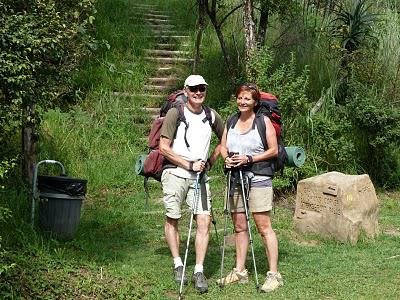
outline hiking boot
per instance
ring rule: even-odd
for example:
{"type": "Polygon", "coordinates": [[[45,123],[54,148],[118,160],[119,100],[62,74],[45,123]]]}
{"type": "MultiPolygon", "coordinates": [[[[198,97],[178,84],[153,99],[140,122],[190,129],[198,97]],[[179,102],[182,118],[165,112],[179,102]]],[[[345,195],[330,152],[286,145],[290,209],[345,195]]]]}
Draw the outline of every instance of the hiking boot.
{"type": "Polygon", "coordinates": [[[281,286],[283,286],[283,280],[281,274],[278,272],[274,273],[269,271],[267,274],[266,280],[261,289],[264,292],[270,292],[276,289],[281,286]]]}
{"type": "MultiPolygon", "coordinates": [[[[174,269],[174,278],[177,283],[180,283],[182,278],[183,270],[183,266],[179,266],[174,269]]],[[[188,280],[185,274],[183,277],[183,283],[186,284],[187,284],[188,280]]]]}
{"type": "Polygon", "coordinates": [[[198,272],[194,274],[193,275],[192,280],[193,280],[195,287],[200,293],[204,293],[208,291],[208,286],[206,278],[202,272],[198,272]]]}
{"type": "Polygon", "coordinates": [[[225,277],[217,280],[217,284],[221,286],[228,284],[235,283],[245,284],[249,282],[248,272],[247,269],[244,270],[240,272],[235,268],[225,277]]]}

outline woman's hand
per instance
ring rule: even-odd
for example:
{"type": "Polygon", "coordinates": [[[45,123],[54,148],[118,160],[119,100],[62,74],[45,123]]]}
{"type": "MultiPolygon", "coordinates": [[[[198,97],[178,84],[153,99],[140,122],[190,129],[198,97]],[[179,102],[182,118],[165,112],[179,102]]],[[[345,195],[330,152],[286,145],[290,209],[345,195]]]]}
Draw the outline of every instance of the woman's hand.
{"type": "Polygon", "coordinates": [[[248,157],[245,155],[234,154],[234,155],[225,159],[225,164],[227,168],[238,167],[244,165],[246,165],[248,162],[248,157]]]}
{"type": "Polygon", "coordinates": [[[225,166],[226,168],[230,168],[234,167],[235,164],[233,160],[232,161],[232,157],[227,156],[225,159],[225,166]]]}

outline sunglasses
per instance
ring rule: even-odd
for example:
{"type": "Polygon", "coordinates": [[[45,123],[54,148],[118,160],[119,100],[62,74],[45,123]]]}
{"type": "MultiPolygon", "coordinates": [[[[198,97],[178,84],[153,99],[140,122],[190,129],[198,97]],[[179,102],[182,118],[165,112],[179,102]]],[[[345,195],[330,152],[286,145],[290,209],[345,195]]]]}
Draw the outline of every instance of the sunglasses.
{"type": "Polygon", "coordinates": [[[191,93],[192,91],[192,93],[199,92],[205,92],[206,90],[206,86],[204,85],[197,85],[195,86],[188,86],[188,87],[191,93]]]}
{"type": "Polygon", "coordinates": [[[258,89],[257,85],[256,85],[252,83],[245,83],[241,85],[244,86],[245,86],[249,88],[257,91],[258,89]]]}

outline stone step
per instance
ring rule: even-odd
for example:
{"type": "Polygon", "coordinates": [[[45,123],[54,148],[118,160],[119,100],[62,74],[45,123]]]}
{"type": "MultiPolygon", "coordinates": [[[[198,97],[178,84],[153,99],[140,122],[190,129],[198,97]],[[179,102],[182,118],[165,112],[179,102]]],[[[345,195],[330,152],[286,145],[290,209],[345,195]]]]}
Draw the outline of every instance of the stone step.
{"type": "Polygon", "coordinates": [[[158,14],[165,15],[165,11],[164,10],[160,10],[157,8],[152,9],[148,10],[148,13],[153,14],[158,14]]]}
{"type": "Polygon", "coordinates": [[[159,72],[163,72],[167,73],[171,72],[176,71],[176,67],[172,66],[161,66],[157,67],[156,71],[159,72]]]}
{"type": "Polygon", "coordinates": [[[150,9],[155,8],[157,8],[157,5],[152,4],[136,3],[131,6],[133,7],[142,7],[150,9]]]}
{"type": "Polygon", "coordinates": [[[169,65],[162,65],[167,67],[158,67],[160,68],[156,69],[155,74],[160,77],[165,77],[172,76],[180,78],[185,76],[185,70],[184,70],[181,68],[174,67],[169,65]]]}
{"type": "Polygon", "coordinates": [[[151,115],[155,114],[159,115],[160,111],[160,108],[158,107],[143,107],[144,110],[150,114],[153,114],[151,115]]]}
{"type": "Polygon", "coordinates": [[[174,77],[151,77],[153,78],[149,78],[149,83],[152,85],[162,85],[175,86],[179,80],[178,78],[174,77]]]}
{"type": "Polygon", "coordinates": [[[150,36],[145,36],[145,38],[155,38],[160,40],[164,40],[179,39],[188,39],[189,37],[190,36],[182,35],[152,35],[150,36]]]}
{"type": "Polygon", "coordinates": [[[166,57],[164,56],[170,57],[183,56],[187,56],[191,53],[189,51],[173,50],[154,49],[144,49],[145,53],[149,55],[154,55],[159,57],[161,56],[166,57]]]}
{"type": "Polygon", "coordinates": [[[168,64],[177,63],[190,63],[194,61],[194,59],[187,58],[173,57],[150,57],[146,56],[145,59],[150,61],[154,61],[160,63],[168,64]]]}
{"type": "Polygon", "coordinates": [[[153,29],[157,30],[164,29],[170,29],[175,28],[175,26],[171,24],[149,24],[148,26],[153,29]]]}
{"type": "Polygon", "coordinates": [[[148,18],[152,18],[164,20],[170,20],[170,16],[168,15],[167,15],[160,13],[156,13],[153,11],[154,12],[149,12],[144,14],[145,17],[148,18]]]}
{"type": "Polygon", "coordinates": [[[154,14],[159,15],[164,13],[165,12],[156,10],[155,11],[156,7],[152,8],[146,7],[134,6],[135,10],[134,15],[143,14],[154,14]],[[150,10],[151,9],[153,10],[150,10]]]}
{"type": "Polygon", "coordinates": [[[163,19],[153,18],[148,18],[150,17],[146,18],[145,17],[145,21],[150,22],[148,23],[159,24],[166,24],[170,23],[170,20],[163,19]]]}
{"type": "Polygon", "coordinates": [[[157,85],[147,84],[143,86],[144,90],[148,91],[165,92],[169,91],[174,86],[162,85],[157,85]]]}
{"type": "Polygon", "coordinates": [[[169,29],[163,30],[157,30],[153,29],[151,30],[154,35],[159,36],[179,36],[181,35],[180,32],[179,32],[175,30],[167,30],[169,29]]]}
{"type": "Polygon", "coordinates": [[[177,44],[173,43],[158,43],[154,45],[156,46],[155,47],[159,50],[172,50],[177,48],[178,46],[177,44]]]}

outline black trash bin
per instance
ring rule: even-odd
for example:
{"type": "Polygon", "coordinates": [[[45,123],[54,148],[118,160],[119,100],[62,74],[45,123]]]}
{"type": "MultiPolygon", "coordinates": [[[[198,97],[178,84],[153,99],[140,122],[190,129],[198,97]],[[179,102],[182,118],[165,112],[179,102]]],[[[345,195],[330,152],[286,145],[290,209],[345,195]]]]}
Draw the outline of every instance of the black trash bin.
{"type": "Polygon", "coordinates": [[[50,232],[57,238],[64,239],[72,239],[76,231],[77,231],[80,220],[81,205],[86,193],[86,188],[87,180],[62,176],[38,176],[39,206],[39,226],[43,231],[50,232]]]}

